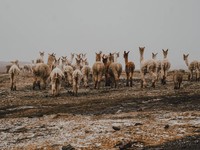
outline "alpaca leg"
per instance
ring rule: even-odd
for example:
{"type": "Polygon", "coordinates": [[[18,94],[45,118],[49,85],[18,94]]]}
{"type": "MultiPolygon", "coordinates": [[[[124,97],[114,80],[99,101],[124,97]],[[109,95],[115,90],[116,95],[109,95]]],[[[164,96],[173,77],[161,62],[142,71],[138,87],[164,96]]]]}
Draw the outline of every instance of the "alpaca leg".
{"type": "Polygon", "coordinates": [[[96,74],[94,77],[94,89],[98,88],[97,87],[98,78],[96,74]]]}
{"type": "Polygon", "coordinates": [[[129,86],[129,73],[126,73],[127,78],[126,82],[126,86],[129,86]]]}
{"type": "Polygon", "coordinates": [[[144,72],[142,72],[140,73],[141,79],[141,88],[146,87],[147,84],[145,79],[144,72]]]}
{"type": "Polygon", "coordinates": [[[132,88],[133,84],[133,72],[131,72],[130,79],[130,85],[132,88]]]}

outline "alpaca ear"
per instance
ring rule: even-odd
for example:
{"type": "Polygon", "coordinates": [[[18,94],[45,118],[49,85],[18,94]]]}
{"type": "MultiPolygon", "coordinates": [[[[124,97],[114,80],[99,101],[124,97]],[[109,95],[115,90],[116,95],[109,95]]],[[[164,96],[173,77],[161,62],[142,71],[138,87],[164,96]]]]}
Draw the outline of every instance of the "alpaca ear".
{"type": "Polygon", "coordinates": [[[131,51],[126,52],[129,53],[131,51]]]}

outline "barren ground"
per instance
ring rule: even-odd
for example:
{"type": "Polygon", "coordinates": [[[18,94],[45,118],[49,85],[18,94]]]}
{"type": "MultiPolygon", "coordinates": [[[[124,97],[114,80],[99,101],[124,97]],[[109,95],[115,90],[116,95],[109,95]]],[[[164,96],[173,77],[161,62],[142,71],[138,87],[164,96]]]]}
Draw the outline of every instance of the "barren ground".
{"type": "Polygon", "coordinates": [[[118,89],[102,88],[100,90],[86,89],[81,88],[78,97],[72,96],[68,91],[71,89],[63,89],[59,97],[52,97],[49,90],[32,90],[32,80],[31,75],[21,75],[18,82],[17,91],[11,92],[9,86],[9,76],[6,74],[0,74],[0,149],[4,149],[8,150],[12,149],[16,150],[21,149],[44,149],[55,150],[63,148],[69,144],[76,149],[168,149],[200,149],[200,82],[192,82],[184,81],[180,90],[174,90],[172,81],[170,76],[168,79],[167,85],[163,86],[158,82],[155,89],[151,88],[141,89],[137,75],[134,79],[134,87],[124,87],[125,80],[121,78],[121,85],[118,89]],[[114,131],[113,127],[119,129],[114,131]]]}

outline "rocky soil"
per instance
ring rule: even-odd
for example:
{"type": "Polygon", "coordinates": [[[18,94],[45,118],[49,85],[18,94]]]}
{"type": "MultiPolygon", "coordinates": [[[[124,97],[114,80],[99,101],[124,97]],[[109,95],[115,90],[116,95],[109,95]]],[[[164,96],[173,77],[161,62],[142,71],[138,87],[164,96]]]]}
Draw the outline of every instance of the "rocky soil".
{"type": "Polygon", "coordinates": [[[0,149],[11,150],[28,149],[35,150],[45,149],[49,150],[66,149],[112,149],[175,149],[200,149],[200,82],[192,82],[184,81],[180,90],[174,90],[171,75],[168,79],[167,85],[163,86],[158,82],[155,89],[150,87],[141,90],[138,76],[134,78],[134,87],[124,87],[125,80],[121,79],[120,87],[116,89],[109,88],[102,88],[99,90],[92,89],[92,85],[87,89],[81,88],[78,97],[72,96],[69,88],[63,88],[59,97],[52,97],[50,93],[50,89],[44,90],[32,90],[32,80],[31,75],[20,75],[18,80],[17,91],[11,92],[9,88],[9,76],[6,74],[0,74],[0,149]]]}

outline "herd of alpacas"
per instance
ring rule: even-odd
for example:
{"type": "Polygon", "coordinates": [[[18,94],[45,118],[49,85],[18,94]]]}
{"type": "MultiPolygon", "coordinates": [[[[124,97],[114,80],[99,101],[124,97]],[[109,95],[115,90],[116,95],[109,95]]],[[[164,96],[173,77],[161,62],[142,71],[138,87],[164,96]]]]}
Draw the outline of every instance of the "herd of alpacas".
{"type": "MultiPolygon", "coordinates": [[[[30,64],[23,66],[23,71],[26,71],[32,74],[33,78],[33,90],[37,87],[44,90],[49,82],[51,86],[51,92],[53,96],[58,96],[63,82],[68,86],[72,88],[73,94],[77,95],[81,82],[83,82],[84,87],[87,88],[88,86],[89,77],[92,77],[95,89],[99,89],[102,79],[106,80],[105,81],[105,86],[111,86],[118,87],[118,83],[122,72],[122,64],[117,61],[119,57],[119,53],[114,53],[104,54],[100,51],[99,53],[96,53],[96,60],[92,66],[90,67],[87,59],[86,54],[77,54],[71,53],[71,57],[64,56],[56,58],[56,53],[48,54],[48,59],[46,64],[44,61],[44,52],[39,52],[39,58],[38,58],[30,64]]],[[[140,66],[141,88],[145,88],[147,85],[146,78],[146,74],[149,73],[151,80],[152,87],[155,87],[156,81],[160,80],[162,84],[166,84],[166,80],[168,72],[170,68],[171,64],[167,57],[168,53],[168,49],[166,50],[162,49],[163,55],[163,60],[157,60],[156,57],[157,53],[152,53],[152,58],[147,60],[144,57],[144,53],[145,47],[139,47],[140,59],[140,66]]],[[[126,86],[133,87],[133,76],[135,68],[134,62],[128,60],[128,56],[130,51],[124,51],[123,55],[125,63],[126,82],[126,86]]],[[[196,80],[199,80],[200,66],[200,62],[196,61],[189,62],[188,58],[189,54],[183,54],[183,58],[185,62],[188,67],[189,73],[188,79],[191,80],[195,77],[196,80]]],[[[10,75],[11,91],[16,90],[16,78],[21,72],[19,65],[19,61],[17,60],[11,62],[11,66],[7,66],[7,71],[10,75]]],[[[183,78],[183,73],[180,69],[174,72],[173,77],[174,85],[174,89],[179,89],[181,85],[183,78]]]]}

